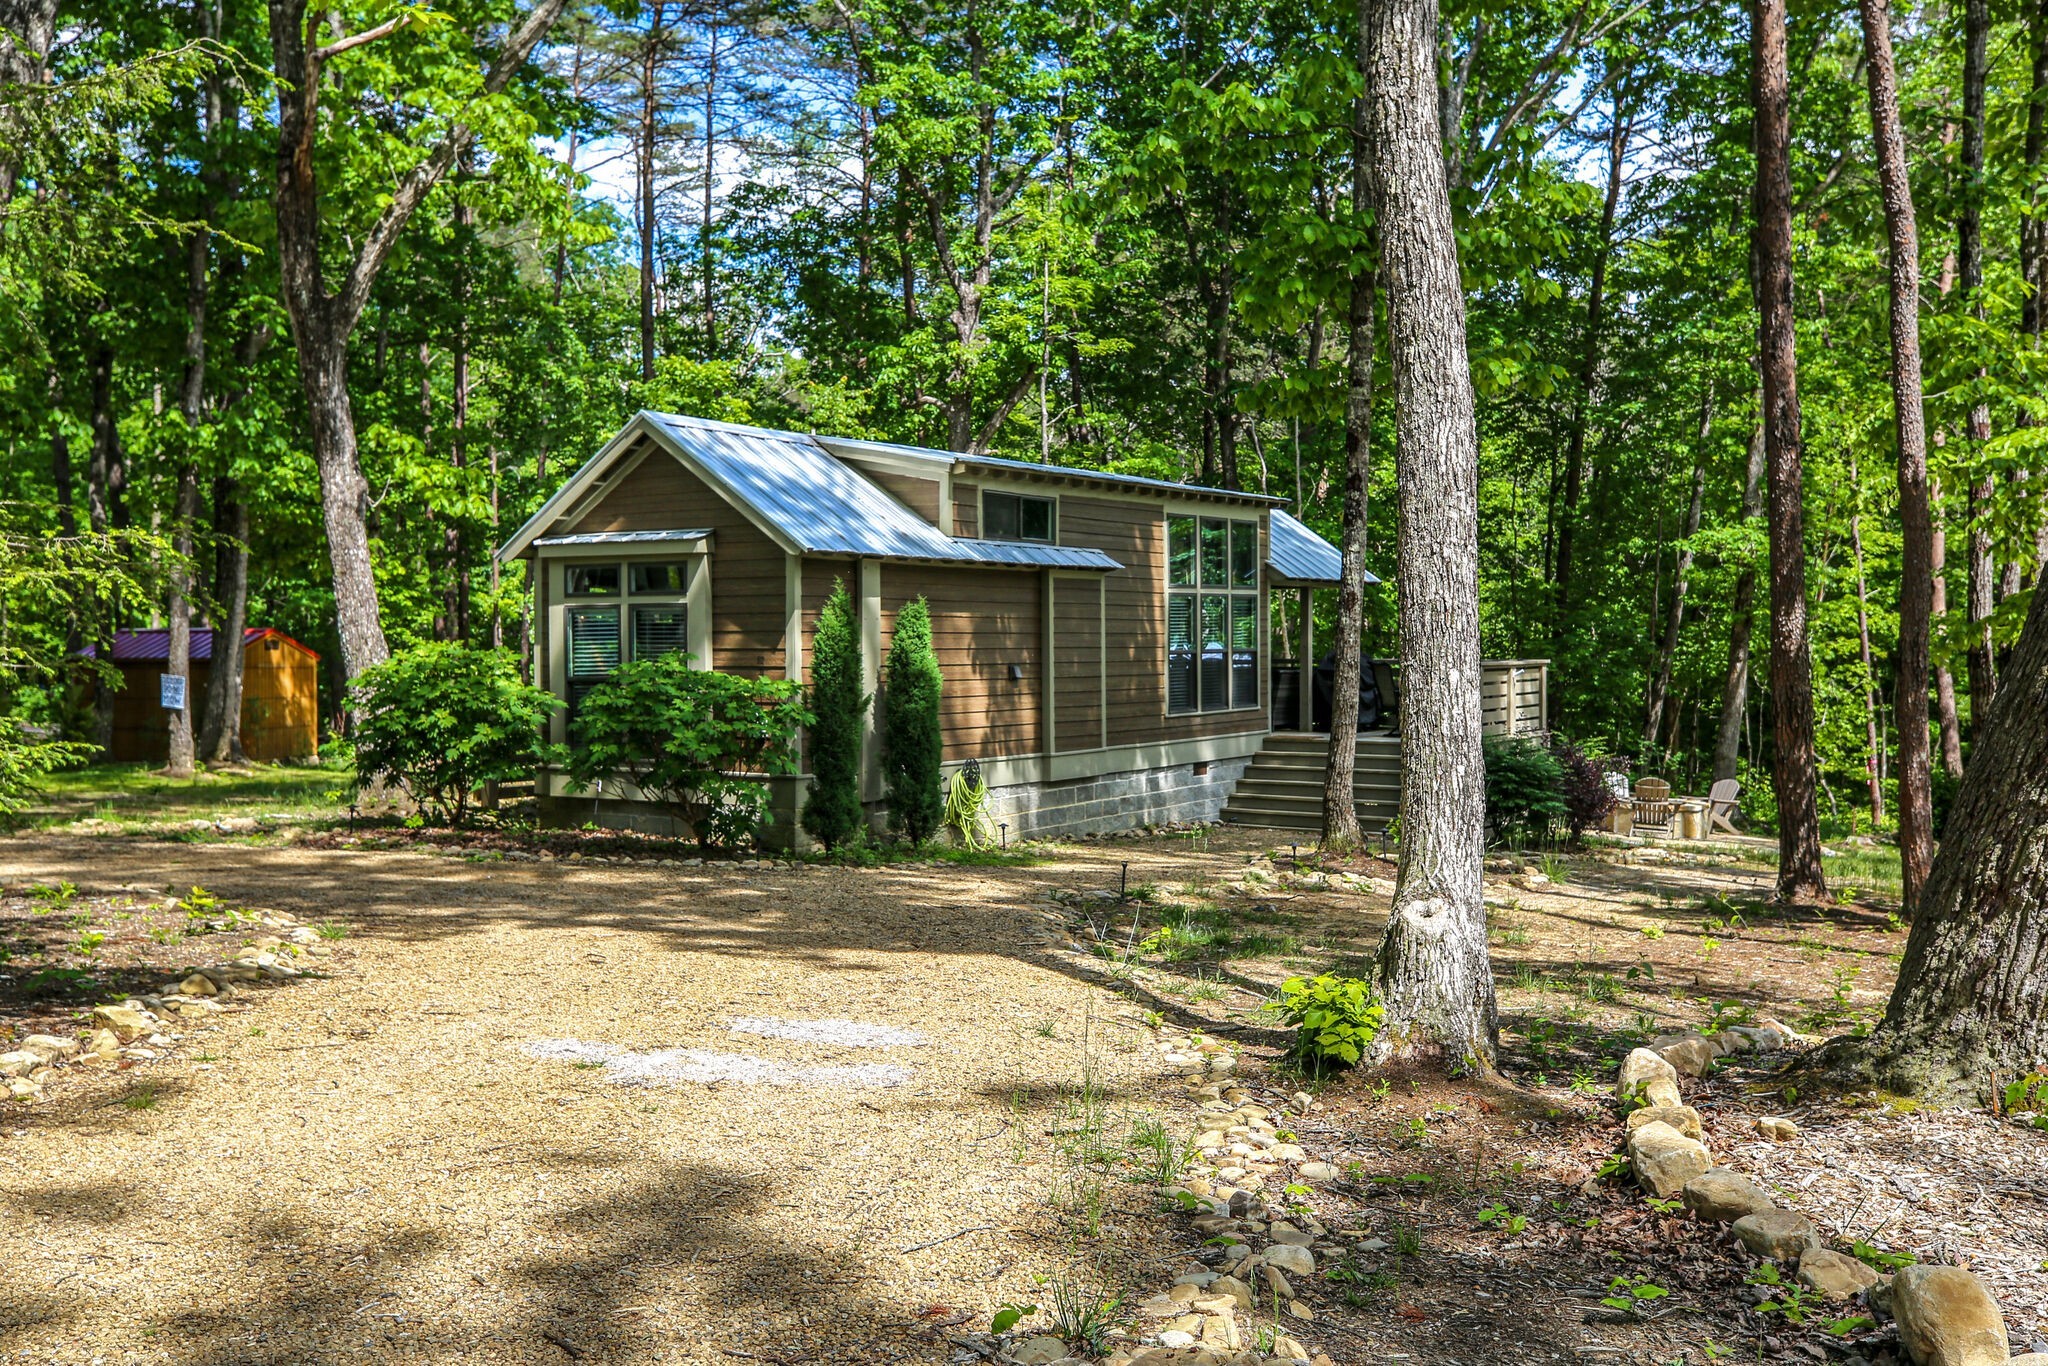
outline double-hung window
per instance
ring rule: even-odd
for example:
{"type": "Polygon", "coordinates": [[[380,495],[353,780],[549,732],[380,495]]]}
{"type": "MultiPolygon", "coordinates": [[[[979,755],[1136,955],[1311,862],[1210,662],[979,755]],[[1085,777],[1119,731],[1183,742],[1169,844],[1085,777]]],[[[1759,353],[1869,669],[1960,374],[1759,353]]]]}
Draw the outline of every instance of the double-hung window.
{"type": "Polygon", "coordinates": [[[647,659],[687,649],[688,627],[686,599],[692,566],[684,561],[666,562],[580,564],[564,566],[566,606],[567,701],[572,714],[585,696],[628,660],[647,659]]]}
{"type": "Polygon", "coordinates": [[[1167,520],[1167,711],[1178,714],[1256,707],[1259,699],[1258,530],[1256,521],[1172,515],[1167,520]]]}
{"type": "Polygon", "coordinates": [[[982,497],[982,536],[987,539],[1035,542],[1049,544],[1056,543],[1057,504],[1055,499],[984,490],[982,497]]]}

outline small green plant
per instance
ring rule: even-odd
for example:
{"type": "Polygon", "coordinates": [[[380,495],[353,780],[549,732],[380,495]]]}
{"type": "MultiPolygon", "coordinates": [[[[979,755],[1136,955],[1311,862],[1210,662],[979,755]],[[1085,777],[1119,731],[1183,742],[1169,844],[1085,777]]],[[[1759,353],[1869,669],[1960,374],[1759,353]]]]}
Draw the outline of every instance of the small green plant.
{"type": "Polygon", "coordinates": [[[1660,940],[1665,936],[1666,930],[1662,924],[1652,922],[1639,927],[1639,933],[1645,938],[1653,941],[1660,940]]]}
{"type": "Polygon", "coordinates": [[[44,912],[53,911],[69,904],[77,896],[77,887],[68,880],[50,884],[41,884],[31,887],[28,894],[31,900],[44,912]]]}
{"type": "Polygon", "coordinates": [[[1488,738],[1484,745],[1485,806],[1488,823],[1501,839],[1516,847],[1545,838],[1554,823],[1568,815],[1562,794],[1563,770],[1548,749],[1524,737],[1488,738]]]}
{"type": "Polygon", "coordinates": [[[1580,1067],[1574,1069],[1568,1088],[1574,1095],[1591,1096],[1597,1094],[1603,1089],[1600,1081],[1590,1069],[1580,1067]]]}
{"type": "Polygon", "coordinates": [[[1186,1167],[1191,1154],[1189,1145],[1175,1138],[1162,1122],[1152,1119],[1142,1119],[1133,1126],[1129,1139],[1129,1147],[1140,1162],[1138,1178],[1149,1184],[1161,1186],[1170,1185],[1179,1180],[1186,1167]]]}
{"type": "Polygon", "coordinates": [[[1632,1162],[1626,1153],[1616,1153],[1605,1159],[1597,1169],[1596,1176],[1601,1180],[1615,1179],[1632,1172],[1632,1162]]]}
{"type": "Polygon", "coordinates": [[[349,929],[346,925],[335,922],[327,922],[318,926],[316,931],[320,939],[327,941],[336,941],[344,939],[349,935],[349,929]]]}
{"type": "Polygon", "coordinates": [[[1917,1262],[1917,1258],[1909,1254],[1888,1252],[1860,1240],[1852,1241],[1851,1254],[1875,1270],[1888,1274],[1917,1262]]]}
{"type": "Polygon", "coordinates": [[[1023,1319],[1038,1313],[1038,1306],[1006,1303],[991,1318],[990,1330],[992,1334],[1001,1335],[1010,1332],[1023,1319]]]}
{"type": "Polygon", "coordinates": [[[897,612],[885,664],[882,709],[883,762],[891,829],[899,831],[914,845],[922,845],[937,833],[943,819],[941,704],[942,680],[939,662],[933,648],[930,616],[926,600],[920,596],[897,612]]]}
{"type": "Polygon", "coordinates": [[[193,886],[186,897],[176,903],[176,908],[183,911],[189,920],[201,920],[213,914],[220,907],[220,899],[214,894],[199,886],[193,886]]]}
{"type": "Polygon", "coordinates": [[[1389,1241],[1391,1249],[1401,1258],[1412,1258],[1418,1256],[1421,1250],[1420,1230],[1416,1226],[1402,1224],[1392,1226],[1389,1230],[1389,1241]]]}
{"type": "Polygon", "coordinates": [[[158,1102],[158,1094],[154,1086],[144,1085],[123,1098],[121,1102],[124,1108],[133,1111],[144,1111],[154,1109],[158,1102]]]}
{"type": "Polygon", "coordinates": [[[1367,1092],[1375,1102],[1385,1102],[1391,1094],[1391,1082],[1383,1077],[1376,1080],[1367,1087],[1367,1092]]]}
{"type": "Polygon", "coordinates": [[[1526,1216],[1512,1212],[1504,1205],[1493,1205],[1480,1209],[1477,1218],[1482,1226],[1497,1228],[1512,1235],[1518,1235],[1527,1229],[1529,1221],[1526,1216]]]}
{"type": "Polygon", "coordinates": [[[1538,864],[1539,870],[1550,883],[1562,886],[1569,882],[1572,869],[1568,861],[1557,854],[1546,852],[1539,857],[1538,864]]]}
{"type": "Polygon", "coordinates": [[[1638,1278],[1622,1275],[1614,1278],[1610,1283],[1608,1294],[1600,1302],[1608,1308],[1639,1314],[1644,1306],[1670,1295],[1667,1289],[1646,1278],[1638,1278]]]}
{"type": "Polygon", "coordinates": [[[1102,1356],[1108,1351],[1109,1336],[1122,1303],[1122,1296],[1104,1299],[1100,1294],[1064,1277],[1057,1276],[1040,1280],[1047,1290],[1048,1304],[1045,1308],[1051,1333],[1074,1347],[1083,1348],[1088,1356],[1102,1356]]]}
{"type": "Polygon", "coordinates": [[[1775,1263],[1766,1262],[1759,1266],[1747,1279],[1748,1284],[1768,1287],[1772,1296],[1758,1303],[1755,1307],[1760,1314],[1780,1314],[1791,1324],[1804,1325],[1817,1307],[1809,1298],[1811,1292],[1786,1279],[1775,1263]]]}
{"type": "Polygon", "coordinates": [[[80,934],[74,946],[76,952],[88,961],[92,960],[106,941],[106,934],[101,931],[89,931],[80,934]]]}
{"type": "Polygon", "coordinates": [[[1385,1010],[1368,980],[1325,973],[1314,978],[1293,977],[1282,983],[1281,999],[1262,1008],[1276,1013],[1296,1030],[1294,1056],[1313,1071],[1334,1063],[1356,1065],[1378,1034],[1385,1010]]]}

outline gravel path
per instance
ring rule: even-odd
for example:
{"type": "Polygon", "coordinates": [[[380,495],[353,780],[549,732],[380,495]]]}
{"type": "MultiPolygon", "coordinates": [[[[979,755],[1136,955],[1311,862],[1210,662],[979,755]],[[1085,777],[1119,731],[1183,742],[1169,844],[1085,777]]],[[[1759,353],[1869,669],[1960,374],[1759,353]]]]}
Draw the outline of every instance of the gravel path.
{"type": "MultiPolygon", "coordinates": [[[[1120,1105],[1186,1104],[1129,1008],[1042,956],[1036,912],[1049,885],[1114,886],[1116,859],[1131,858],[1133,877],[1185,875],[1186,857],[1171,849],[1087,852],[1049,868],[758,871],[481,863],[422,855],[53,838],[0,845],[0,877],[207,887],[229,902],[351,924],[334,976],[261,993],[252,1010],[188,1035],[177,1056],[0,1120],[0,1246],[8,1250],[0,1351],[29,1360],[106,1363],[943,1361],[932,1325],[1034,1295],[1033,1276],[1073,1272],[1079,1240],[1048,1195],[1060,1168],[1049,1138],[1060,1095],[1090,1067],[1120,1105]],[[145,1079],[157,1097],[146,1110],[117,1103],[145,1079]],[[902,1250],[987,1225],[919,1252],[902,1250]]],[[[1139,1276],[1151,1220],[1104,1231],[1139,1276]]]]}

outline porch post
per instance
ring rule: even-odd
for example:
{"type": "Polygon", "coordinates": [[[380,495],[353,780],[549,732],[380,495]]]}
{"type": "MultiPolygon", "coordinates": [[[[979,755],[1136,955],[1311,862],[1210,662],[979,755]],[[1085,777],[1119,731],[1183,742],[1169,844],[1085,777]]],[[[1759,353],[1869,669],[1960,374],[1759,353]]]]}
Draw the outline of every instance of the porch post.
{"type": "Polygon", "coordinates": [[[1299,601],[1301,624],[1299,635],[1300,655],[1298,659],[1299,682],[1298,687],[1297,732],[1313,733],[1313,691],[1314,657],[1313,590],[1312,586],[1304,586],[1299,591],[1299,601]]]}

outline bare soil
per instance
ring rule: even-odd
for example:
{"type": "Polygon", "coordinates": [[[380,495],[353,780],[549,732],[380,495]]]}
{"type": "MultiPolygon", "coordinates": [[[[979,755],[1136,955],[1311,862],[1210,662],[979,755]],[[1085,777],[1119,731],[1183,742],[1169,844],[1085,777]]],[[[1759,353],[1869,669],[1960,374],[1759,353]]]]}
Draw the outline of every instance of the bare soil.
{"type": "MultiPolygon", "coordinates": [[[[762,868],[486,859],[450,852],[39,835],[0,843],[0,934],[36,935],[35,969],[81,966],[25,888],[71,881],[99,923],[138,883],[348,926],[329,975],[282,984],[153,1061],[117,1075],[65,1069],[40,1103],[0,1108],[0,1244],[11,1251],[0,1351],[60,1362],[938,1362],[1004,1303],[1047,1304],[1056,1285],[1143,1298],[1189,1267],[1201,1241],[1152,1197],[1156,1159],[1129,1136],[1149,1118],[1191,1136],[1195,1101],[1153,1041],[1155,1023],[1229,1040],[1262,1095],[1313,1089],[1318,1108],[1291,1123],[1303,1147],[1346,1173],[1305,1198],[1326,1224],[1367,1236],[1305,1295],[1317,1317],[1288,1331],[1341,1362],[1697,1361],[1730,1347],[1747,1359],[1886,1359],[1883,1332],[1835,1334],[1749,1309],[1762,1296],[1722,1237],[1595,1177],[1618,1143],[1611,1061],[1649,1033],[1748,1014],[1839,1031],[1880,1008],[1902,940],[1878,904],[1792,918],[1762,913],[1765,872],[1751,866],[1573,859],[1563,885],[1490,880],[1507,1068],[1500,1079],[1298,1078],[1280,1066],[1286,1036],[1255,1008],[1288,974],[1365,968],[1384,910],[1392,866],[1298,867],[1263,833],[1068,845],[1033,867],[762,868]],[[620,1084],[606,1065],[535,1056],[534,1045],[564,1039],[635,1055],[676,1049],[776,1064],[787,1077],[882,1064],[909,1069],[905,1084],[620,1084]],[[928,1042],[855,1047],[848,1033],[732,1029],[759,1020],[848,1021],[914,1031],[928,1042]],[[1621,1316],[1599,1304],[1618,1277],[1670,1291],[1621,1316]]],[[[1773,1072],[1732,1068],[1700,1091],[1713,1149],[1836,1229],[1923,1257],[1971,1261],[1994,1281],[2019,1348],[2047,1331],[2041,1135],[2004,1120],[1784,1099],[1773,1072]],[[1762,1112],[1799,1118],[1801,1141],[1772,1147],[1750,1132],[1762,1112]]],[[[151,936],[185,917],[159,910],[94,953],[141,983],[192,949],[151,936]]],[[[20,955],[0,978],[0,1025],[64,1032],[88,1003],[26,991],[20,955]]]]}

